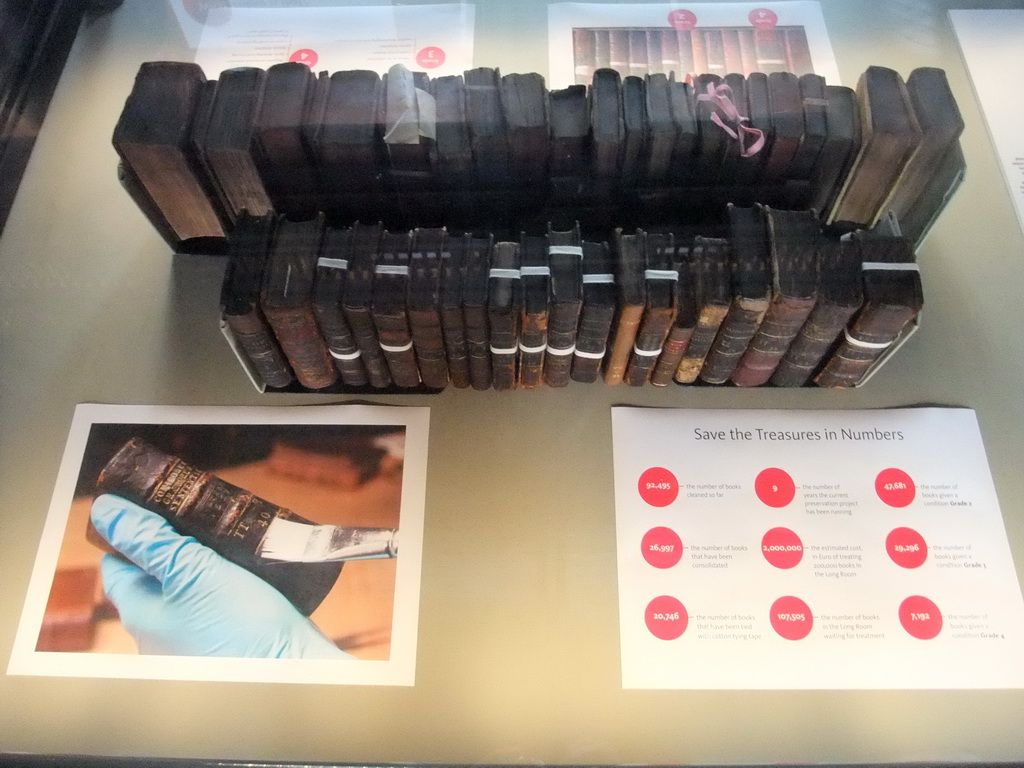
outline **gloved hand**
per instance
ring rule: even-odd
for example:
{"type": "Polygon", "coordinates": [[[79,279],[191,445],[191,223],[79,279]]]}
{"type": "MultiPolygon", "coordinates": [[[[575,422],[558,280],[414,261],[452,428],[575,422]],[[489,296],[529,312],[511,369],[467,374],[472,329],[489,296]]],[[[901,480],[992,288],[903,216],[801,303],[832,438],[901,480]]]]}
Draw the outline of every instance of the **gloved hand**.
{"type": "Polygon", "coordinates": [[[138,643],[140,653],[203,656],[281,658],[348,658],[280,593],[257,576],[228,561],[193,538],[179,534],[162,517],[120,497],[102,494],[94,501],[90,515],[97,532],[133,563],[108,554],[103,557],[101,569],[105,592],[119,612],[122,622],[138,643]]]}

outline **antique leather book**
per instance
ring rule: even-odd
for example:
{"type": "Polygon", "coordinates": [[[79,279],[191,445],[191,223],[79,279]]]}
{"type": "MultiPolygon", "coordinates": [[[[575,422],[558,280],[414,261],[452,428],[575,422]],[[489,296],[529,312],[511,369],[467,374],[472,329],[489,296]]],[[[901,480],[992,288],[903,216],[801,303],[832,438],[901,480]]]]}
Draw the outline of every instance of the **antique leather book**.
{"type": "Polygon", "coordinates": [[[768,381],[793,340],[800,331],[816,302],[818,257],[817,247],[821,232],[820,222],[814,211],[777,210],[765,208],[770,249],[771,282],[771,299],[766,314],[731,377],[732,382],[738,386],[760,386],[768,381]]]}
{"type": "Polygon", "coordinates": [[[161,515],[180,533],[193,537],[225,558],[261,578],[279,591],[303,614],[310,615],[332,588],[340,574],[343,563],[299,563],[267,561],[259,554],[260,544],[272,522],[278,518],[301,523],[311,522],[292,511],[264,500],[138,438],[132,438],[115,453],[100,472],[96,485],[97,493],[115,494],[161,515]]]}
{"type": "Polygon", "coordinates": [[[611,68],[596,70],[589,92],[590,116],[592,136],[592,173],[596,183],[601,190],[607,192],[618,184],[621,171],[625,128],[622,107],[621,79],[618,72],[611,68]]]}
{"type": "Polygon", "coordinates": [[[260,308],[260,294],[274,220],[272,213],[261,217],[242,216],[229,236],[229,254],[220,299],[222,317],[257,375],[268,387],[283,388],[293,381],[292,371],[282,352],[275,336],[260,308]]]}
{"type": "Polygon", "coordinates": [[[818,297],[814,307],[771,377],[770,382],[773,386],[803,387],[820,366],[822,361],[853,315],[863,304],[860,248],[849,236],[841,240],[830,237],[821,237],[818,244],[818,297]]]}
{"type": "Polygon", "coordinates": [[[966,167],[964,156],[959,141],[955,141],[937,164],[935,171],[916,200],[899,220],[901,233],[913,241],[919,247],[939,215],[960,186],[965,177],[966,167]]]}
{"type": "Polygon", "coordinates": [[[826,218],[840,190],[841,185],[858,152],[860,143],[860,115],[855,92],[848,87],[827,85],[825,89],[827,134],[811,175],[811,193],[807,207],[817,211],[822,218],[826,218]]]}
{"type": "Polygon", "coordinates": [[[410,254],[412,235],[409,231],[394,232],[385,230],[382,234],[374,274],[371,312],[377,332],[378,341],[388,366],[392,380],[397,387],[410,388],[419,386],[420,378],[409,323],[407,303],[410,269],[410,254]]]}
{"type": "Polygon", "coordinates": [[[323,220],[319,218],[303,222],[293,222],[280,215],[274,229],[260,304],[299,383],[309,389],[319,389],[332,385],[339,377],[325,341],[317,324],[312,299],[312,293],[317,257],[323,232],[323,220]]]}
{"type": "Polygon", "coordinates": [[[378,389],[388,387],[392,382],[389,368],[380,345],[372,315],[372,301],[376,266],[382,233],[380,224],[369,225],[356,222],[352,227],[345,291],[342,297],[342,309],[351,329],[365,366],[370,385],[378,389]]]}
{"type": "Polygon", "coordinates": [[[619,227],[613,240],[617,302],[616,318],[613,326],[609,350],[605,360],[604,379],[607,384],[616,385],[622,383],[646,304],[646,289],[644,277],[645,265],[645,233],[641,230],[632,235],[624,235],[619,227]]]}
{"type": "Polygon", "coordinates": [[[299,62],[285,62],[270,66],[266,72],[263,96],[255,118],[254,136],[263,164],[263,179],[275,211],[293,218],[310,218],[320,209],[318,186],[312,157],[303,138],[304,127],[309,122],[316,79],[309,67],[299,62]]]}
{"type": "Polygon", "coordinates": [[[208,80],[203,83],[193,109],[192,124],[187,143],[187,147],[201,169],[199,178],[208,200],[217,212],[218,216],[223,224],[225,233],[229,232],[233,225],[232,219],[229,212],[231,208],[225,192],[207,161],[203,148],[207,131],[211,120],[215,95],[218,84],[218,80],[208,80]]]}
{"type": "Polygon", "coordinates": [[[432,188],[434,168],[436,164],[436,114],[433,97],[417,84],[415,74],[401,63],[392,66],[382,79],[383,101],[382,139],[388,160],[388,176],[400,195],[404,191],[428,190],[432,188]]]}
{"type": "Polygon", "coordinates": [[[674,296],[674,302],[677,308],[674,320],[665,340],[661,354],[657,360],[649,382],[656,386],[666,386],[671,383],[690,341],[698,321],[699,311],[692,243],[682,244],[677,240],[676,245],[676,254],[673,262],[678,278],[672,285],[674,296]]]}
{"type": "Polygon", "coordinates": [[[485,188],[495,188],[506,184],[510,181],[509,152],[505,118],[502,108],[500,90],[500,73],[495,68],[481,67],[464,72],[467,101],[467,117],[478,183],[485,188]]]}
{"type": "Polygon", "coordinates": [[[581,192],[584,180],[589,174],[590,124],[586,86],[574,85],[564,89],[556,89],[549,92],[549,111],[551,131],[548,161],[550,189],[555,199],[575,200],[581,192]]]}
{"type": "Polygon", "coordinates": [[[669,85],[671,110],[676,129],[676,143],[673,150],[669,176],[669,182],[677,185],[691,183],[695,178],[696,153],[699,145],[699,135],[692,89],[689,83],[682,81],[674,81],[670,79],[669,85]]]}
{"type": "Polygon", "coordinates": [[[274,209],[263,180],[264,162],[255,139],[255,120],[262,97],[266,73],[263,69],[255,67],[239,67],[223,71],[217,81],[207,127],[201,146],[202,154],[224,196],[231,221],[235,221],[244,209],[253,215],[262,215],[274,209]]]}
{"type": "Polygon", "coordinates": [[[709,97],[708,88],[716,88],[722,81],[720,75],[704,73],[699,75],[694,83],[695,114],[699,135],[699,140],[695,162],[695,183],[704,186],[714,185],[720,180],[721,168],[729,138],[722,128],[711,120],[716,111],[716,107],[709,97]]]}
{"type": "Polygon", "coordinates": [[[906,81],[907,90],[913,110],[922,132],[921,143],[896,185],[890,198],[885,205],[886,210],[892,211],[900,222],[922,194],[952,145],[957,142],[964,128],[963,120],[943,69],[923,67],[912,71],[906,81]]]}
{"type": "Polygon", "coordinates": [[[524,389],[535,389],[543,383],[543,367],[547,348],[551,281],[546,236],[524,235],[520,236],[520,269],[521,313],[519,347],[518,386],[524,389]]]}
{"type": "Polygon", "coordinates": [[[489,237],[470,237],[466,245],[465,260],[465,280],[463,292],[463,315],[469,359],[470,381],[473,389],[480,391],[490,389],[492,382],[492,370],[490,346],[490,334],[488,318],[490,270],[493,245],[493,240],[489,237]]]}
{"type": "Polygon", "coordinates": [[[642,386],[649,381],[677,312],[677,292],[678,274],[676,270],[674,237],[671,233],[652,233],[645,234],[645,263],[644,278],[646,290],[646,302],[624,378],[629,386],[642,386]]]}
{"type": "Polygon", "coordinates": [[[517,74],[504,75],[500,81],[501,102],[506,121],[509,149],[509,169],[514,183],[541,188],[546,185],[550,129],[548,109],[548,96],[543,76],[535,73],[517,74]]]}
{"type": "Polygon", "coordinates": [[[413,231],[412,246],[409,259],[410,271],[408,293],[408,312],[409,324],[421,380],[428,388],[441,389],[448,385],[449,378],[444,336],[442,328],[440,295],[441,285],[442,253],[445,248],[448,233],[442,228],[432,229],[418,228],[413,231]]]}
{"type": "Polygon", "coordinates": [[[573,357],[576,347],[577,329],[583,299],[582,276],[583,253],[579,225],[568,231],[556,231],[549,228],[546,244],[551,275],[550,280],[551,287],[547,343],[543,366],[543,380],[548,386],[563,387],[569,384],[573,357]]]}
{"type": "Polygon", "coordinates": [[[923,302],[920,278],[911,241],[901,237],[882,237],[858,230],[853,236],[860,246],[863,274],[864,304],[844,331],[835,350],[831,354],[824,367],[813,379],[821,387],[851,387],[861,381],[872,365],[899,337],[920,312],[923,302]]]}
{"type": "Polygon", "coordinates": [[[313,305],[318,323],[343,384],[355,387],[367,385],[369,380],[362,359],[362,355],[342,308],[348,280],[349,262],[354,234],[352,228],[326,227],[316,262],[316,270],[313,291],[313,305]]]}
{"type": "Polygon", "coordinates": [[[638,76],[632,75],[625,78],[622,82],[623,116],[623,141],[621,182],[622,186],[628,189],[636,187],[642,180],[648,165],[648,120],[644,79],[638,76]]]}
{"type": "Polygon", "coordinates": [[[462,75],[436,77],[429,82],[436,107],[436,182],[442,186],[457,189],[469,188],[475,181],[471,142],[466,112],[466,92],[462,75]]]}
{"type": "MultiPolygon", "coordinates": [[[[720,171],[719,182],[724,185],[738,186],[751,185],[756,178],[760,158],[756,155],[741,157],[741,146],[738,140],[727,137],[720,171]]],[[[746,93],[746,80],[742,74],[731,72],[722,78],[722,82],[728,86],[731,94],[730,99],[741,117],[748,118],[749,110],[746,93]]]]}
{"type": "Polygon", "coordinates": [[[179,240],[195,238],[224,238],[225,230],[217,210],[208,193],[208,181],[200,160],[191,152],[190,139],[194,109],[206,79],[199,65],[174,62],[149,62],[141,65],[112,135],[113,146],[132,175],[138,180],[179,240]]]}
{"type": "Polygon", "coordinates": [[[764,180],[765,165],[772,152],[774,141],[774,126],[773,126],[767,74],[754,71],[745,78],[745,85],[748,125],[752,128],[759,130],[764,138],[764,144],[758,153],[745,160],[749,161],[740,165],[747,166],[741,173],[746,183],[757,184],[764,180]]]}
{"type": "Polygon", "coordinates": [[[767,183],[779,184],[791,175],[790,166],[803,140],[804,132],[804,118],[802,101],[798,76],[791,73],[782,71],[772,71],[767,77],[773,141],[764,165],[764,179],[767,183]]]}
{"type": "Polygon", "coordinates": [[[872,228],[885,211],[885,203],[921,143],[922,133],[903,79],[895,70],[872,65],[861,76],[856,87],[861,121],[861,144],[858,154],[826,223],[872,228]]]}
{"type": "Polygon", "coordinates": [[[517,364],[519,357],[519,340],[521,311],[520,264],[520,246],[517,242],[502,241],[494,244],[488,282],[488,319],[492,368],[492,385],[495,390],[504,391],[514,389],[517,381],[517,364]]]}
{"type": "Polygon", "coordinates": [[[722,384],[728,381],[761,323],[769,306],[771,287],[767,231],[763,208],[759,205],[744,207],[728,204],[729,238],[732,249],[732,301],[700,374],[701,381],[711,384],[722,384]]]}
{"type": "Polygon", "coordinates": [[[732,301],[731,264],[731,255],[729,243],[726,239],[697,236],[694,240],[693,253],[699,312],[697,322],[685,351],[674,375],[675,381],[682,384],[694,383],[699,375],[732,301]]]}
{"type": "Polygon", "coordinates": [[[444,345],[450,380],[456,388],[468,388],[471,382],[465,324],[463,314],[464,287],[466,279],[466,260],[470,237],[468,234],[448,236],[445,240],[441,254],[440,311],[444,345]]]}
{"type": "Polygon", "coordinates": [[[671,92],[668,77],[664,74],[647,74],[645,92],[648,133],[647,165],[643,180],[647,185],[662,185],[668,178],[675,146],[677,129],[672,115],[671,92]]]}
{"type": "Polygon", "coordinates": [[[809,179],[818,156],[825,142],[828,130],[827,121],[827,103],[825,95],[825,80],[822,76],[814,74],[804,74],[799,77],[798,82],[803,112],[804,129],[802,139],[789,167],[788,177],[792,179],[809,179]]]}
{"type": "Polygon", "coordinates": [[[606,243],[583,240],[582,246],[582,303],[571,373],[572,380],[583,383],[591,383],[597,380],[607,351],[607,344],[617,305],[613,258],[606,243]]]}

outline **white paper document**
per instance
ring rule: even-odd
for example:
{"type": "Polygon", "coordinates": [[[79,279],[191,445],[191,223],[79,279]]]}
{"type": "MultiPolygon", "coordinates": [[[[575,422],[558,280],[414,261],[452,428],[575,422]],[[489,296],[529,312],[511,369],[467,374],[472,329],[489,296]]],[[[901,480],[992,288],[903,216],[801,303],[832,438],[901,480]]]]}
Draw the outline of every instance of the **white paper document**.
{"type": "Polygon", "coordinates": [[[210,16],[203,25],[195,59],[209,78],[214,78],[222,71],[231,67],[250,66],[265,68],[281,62],[294,61],[305,63],[316,71],[332,72],[366,68],[383,74],[395,64],[402,64],[415,71],[423,71],[433,77],[460,74],[473,66],[474,6],[463,3],[427,5],[270,8],[230,7],[210,16]]]}
{"type": "Polygon", "coordinates": [[[688,75],[785,71],[797,74],[815,73],[823,76],[829,84],[840,85],[838,70],[819,3],[808,0],[787,0],[767,4],[747,3],[697,3],[686,5],[667,3],[556,3],[549,6],[549,85],[558,88],[574,84],[588,84],[594,68],[612,67],[624,76],[652,72],[674,72],[679,80],[688,75]]]}
{"type": "Polygon", "coordinates": [[[968,409],[927,408],[862,411],[661,410],[618,407],[612,411],[622,675],[624,688],[707,689],[908,689],[1024,687],[1024,604],[974,412],[968,409]]]}
{"type": "Polygon", "coordinates": [[[1018,87],[1008,87],[1007,82],[1019,72],[1024,64],[1024,10],[950,10],[949,15],[983,115],[998,157],[998,161],[1021,227],[1024,232],[1024,135],[1019,128],[1024,121],[1024,91],[1018,87]]]}

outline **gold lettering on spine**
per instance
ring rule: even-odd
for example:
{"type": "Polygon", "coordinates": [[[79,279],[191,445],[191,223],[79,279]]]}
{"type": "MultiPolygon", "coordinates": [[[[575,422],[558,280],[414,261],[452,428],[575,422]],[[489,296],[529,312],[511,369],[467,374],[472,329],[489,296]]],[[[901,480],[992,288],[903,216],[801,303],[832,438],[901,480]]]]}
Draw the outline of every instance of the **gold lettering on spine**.
{"type": "Polygon", "coordinates": [[[161,508],[176,515],[181,512],[187,501],[204,478],[205,473],[179,459],[175,459],[167,473],[154,489],[150,498],[152,502],[161,508]]]}

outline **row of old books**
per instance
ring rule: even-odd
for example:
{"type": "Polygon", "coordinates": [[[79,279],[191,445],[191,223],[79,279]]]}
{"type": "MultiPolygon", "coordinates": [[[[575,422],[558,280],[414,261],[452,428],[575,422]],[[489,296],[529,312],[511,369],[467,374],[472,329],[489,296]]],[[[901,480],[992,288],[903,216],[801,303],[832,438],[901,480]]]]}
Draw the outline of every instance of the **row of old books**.
{"type": "Polygon", "coordinates": [[[589,84],[596,69],[613,68],[625,76],[643,76],[653,73],[675,73],[682,78],[686,75],[738,73],[748,75],[752,73],[790,72],[798,75],[814,73],[806,34],[803,26],[775,26],[767,29],[750,26],[724,26],[681,29],[669,27],[629,28],[625,27],[573,28],[574,67],[576,84],[589,84]]]}
{"type": "Polygon", "coordinates": [[[521,235],[515,242],[433,228],[393,231],[376,224],[334,228],[321,217],[301,222],[274,215],[242,216],[232,233],[221,303],[223,327],[242,359],[263,385],[274,389],[436,391],[446,387],[505,390],[568,385],[570,381],[633,385],[708,384],[847,387],[859,384],[890,348],[914,328],[923,300],[912,242],[889,232],[860,230],[839,238],[826,235],[814,212],[730,205],[723,237],[618,229],[607,242],[582,238],[579,228],[521,235]]]}
{"type": "Polygon", "coordinates": [[[623,77],[610,67],[596,70],[589,85],[548,91],[540,74],[501,74],[494,68],[474,68],[463,75],[432,78],[397,65],[383,75],[358,69],[317,75],[299,63],[230,69],[209,81],[195,63],[153,62],[141,66],[113,135],[125,188],[177,251],[224,242],[243,210],[255,215],[272,212],[307,220],[322,211],[334,226],[375,220],[394,230],[422,227],[517,232],[554,222],[563,228],[579,221],[585,229],[605,228],[609,222],[647,227],[694,225],[719,216],[727,203],[813,210],[836,229],[870,228],[886,212],[893,211],[914,240],[941,209],[964,170],[958,142],[963,122],[942,69],[915,69],[905,82],[896,70],[870,66],[854,89],[826,84],[819,75],[786,73],[702,74],[690,82],[662,73],[623,77]]]}

